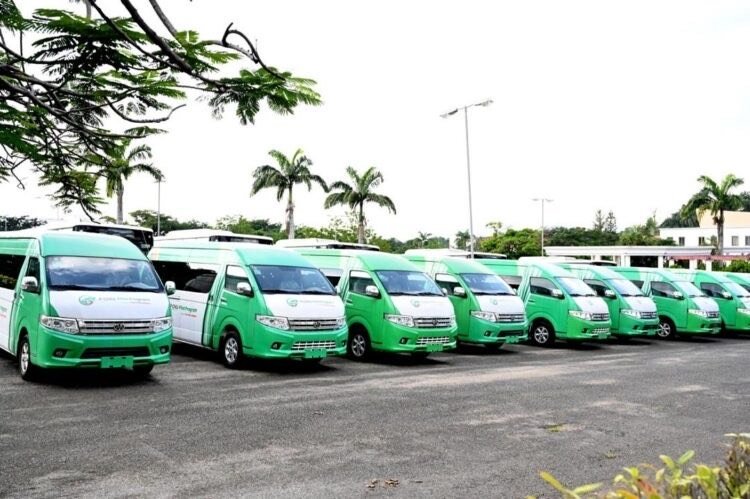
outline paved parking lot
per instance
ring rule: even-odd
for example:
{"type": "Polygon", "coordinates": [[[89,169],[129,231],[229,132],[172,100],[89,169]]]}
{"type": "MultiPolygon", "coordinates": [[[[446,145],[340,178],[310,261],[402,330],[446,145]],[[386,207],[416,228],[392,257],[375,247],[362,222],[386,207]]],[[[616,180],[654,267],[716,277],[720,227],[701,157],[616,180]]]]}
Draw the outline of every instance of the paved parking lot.
{"type": "Polygon", "coordinates": [[[517,345],[495,354],[480,349],[441,355],[422,361],[393,356],[362,365],[338,358],[308,369],[298,364],[256,364],[238,372],[226,370],[203,351],[178,347],[172,365],[157,367],[147,381],[111,373],[80,372],[56,374],[43,383],[31,384],[19,380],[10,357],[0,357],[0,494],[11,496],[232,496],[236,495],[346,497],[386,496],[443,496],[520,497],[549,491],[538,478],[539,470],[550,470],[563,481],[577,484],[611,478],[622,466],[657,460],[660,453],[678,454],[690,447],[704,460],[720,459],[724,433],[750,430],[750,338],[667,341],[650,341],[542,349],[517,345]]]}

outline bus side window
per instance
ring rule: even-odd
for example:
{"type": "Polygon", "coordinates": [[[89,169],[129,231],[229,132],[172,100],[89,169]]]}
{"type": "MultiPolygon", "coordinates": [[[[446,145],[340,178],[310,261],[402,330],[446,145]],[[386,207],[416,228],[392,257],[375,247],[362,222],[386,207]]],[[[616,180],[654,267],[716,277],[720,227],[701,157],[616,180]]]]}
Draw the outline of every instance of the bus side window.
{"type": "Polygon", "coordinates": [[[434,279],[436,283],[441,289],[446,291],[448,296],[453,296],[456,287],[460,286],[460,285],[455,277],[445,274],[436,274],[434,279]]]}
{"type": "Polygon", "coordinates": [[[224,286],[225,290],[235,293],[237,292],[237,285],[241,283],[249,283],[249,279],[246,272],[242,267],[229,265],[226,269],[225,284],[224,286]]]}
{"type": "Polygon", "coordinates": [[[670,284],[665,282],[652,282],[651,287],[652,291],[652,295],[658,297],[665,297],[672,298],[676,288],[670,284]]]}
{"type": "Polygon", "coordinates": [[[0,255],[0,288],[15,290],[24,261],[26,257],[19,255],[9,255],[0,255]]]}
{"type": "Polygon", "coordinates": [[[366,286],[375,285],[374,281],[370,275],[365,272],[361,271],[351,271],[349,278],[349,290],[354,293],[365,295],[366,286]]]}
{"type": "Polygon", "coordinates": [[[514,291],[518,291],[522,281],[522,277],[518,276],[498,276],[501,277],[514,291]]]}
{"type": "Polygon", "coordinates": [[[552,296],[552,291],[558,288],[549,279],[536,277],[532,277],[530,280],[530,293],[545,296],[552,296]]]}
{"type": "Polygon", "coordinates": [[[177,262],[155,261],[154,266],[156,270],[163,282],[170,281],[174,281],[177,291],[187,291],[207,294],[211,289],[216,278],[218,267],[213,265],[190,264],[182,262],[177,262]]]}
{"type": "Polygon", "coordinates": [[[596,293],[600,297],[606,297],[605,291],[609,289],[602,281],[596,280],[585,280],[584,282],[590,286],[596,293]]]}

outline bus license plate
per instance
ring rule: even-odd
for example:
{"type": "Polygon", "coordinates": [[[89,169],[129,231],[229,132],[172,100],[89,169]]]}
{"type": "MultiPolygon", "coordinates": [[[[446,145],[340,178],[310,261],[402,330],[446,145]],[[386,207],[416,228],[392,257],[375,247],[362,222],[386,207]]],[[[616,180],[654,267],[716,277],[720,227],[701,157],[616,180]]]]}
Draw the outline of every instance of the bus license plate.
{"type": "Polygon", "coordinates": [[[322,349],[318,350],[314,350],[305,350],[304,354],[304,358],[309,359],[315,359],[324,358],[328,355],[327,354],[326,350],[322,349]]]}
{"type": "Polygon", "coordinates": [[[134,358],[131,356],[125,356],[121,357],[101,357],[101,368],[125,368],[132,369],[134,362],[134,358]]]}
{"type": "Polygon", "coordinates": [[[429,352],[440,352],[443,350],[443,346],[439,344],[433,344],[431,345],[427,345],[426,347],[426,351],[429,352]]]}
{"type": "Polygon", "coordinates": [[[510,344],[514,344],[519,342],[519,337],[517,336],[509,336],[511,337],[506,337],[505,342],[505,343],[510,344]]]}

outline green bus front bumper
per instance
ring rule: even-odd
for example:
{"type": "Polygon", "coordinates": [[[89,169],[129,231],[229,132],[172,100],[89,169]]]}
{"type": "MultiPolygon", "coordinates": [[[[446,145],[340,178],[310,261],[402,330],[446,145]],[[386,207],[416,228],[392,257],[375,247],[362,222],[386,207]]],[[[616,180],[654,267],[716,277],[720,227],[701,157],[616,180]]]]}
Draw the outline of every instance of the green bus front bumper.
{"type": "Polygon", "coordinates": [[[36,341],[31,346],[31,363],[43,368],[70,368],[79,367],[102,368],[128,368],[169,363],[172,340],[172,329],[157,333],[134,335],[84,335],[70,334],[54,331],[40,325],[36,337],[36,341]]]}
{"type": "Polygon", "coordinates": [[[348,337],[348,328],[345,326],[339,329],[326,331],[287,331],[269,327],[256,322],[252,339],[242,337],[243,352],[246,356],[270,359],[318,359],[328,357],[342,356],[346,354],[346,345],[348,337]]]}
{"type": "Polygon", "coordinates": [[[411,328],[384,321],[383,334],[383,341],[379,343],[373,342],[372,347],[376,350],[398,353],[422,353],[439,352],[456,349],[457,340],[456,326],[445,328],[411,328]]]}
{"type": "Polygon", "coordinates": [[[607,340],[611,335],[611,321],[591,321],[570,316],[568,316],[567,327],[566,331],[557,333],[558,338],[568,340],[578,341],[607,340]]]}
{"type": "Polygon", "coordinates": [[[616,336],[626,336],[630,337],[635,336],[656,336],[658,330],[659,322],[659,318],[651,319],[642,319],[636,318],[623,314],[621,314],[618,328],[612,330],[612,334],[616,336]]]}
{"type": "Polygon", "coordinates": [[[721,319],[719,318],[711,319],[688,313],[686,328],[678,331],[679,334],[719,334],[721,331],[721,319]]]}
{"type": "Polygon", "coordinates": [[[512,344],[522,342],[528,340],[528,321],[513,323],[499,323],[486,321],[477,317],[471,316],[469,320],[469,329],[468,334],[463,334],[459,333],[458,338],[461,342],[489,345],[501,344],[512,344]]]}

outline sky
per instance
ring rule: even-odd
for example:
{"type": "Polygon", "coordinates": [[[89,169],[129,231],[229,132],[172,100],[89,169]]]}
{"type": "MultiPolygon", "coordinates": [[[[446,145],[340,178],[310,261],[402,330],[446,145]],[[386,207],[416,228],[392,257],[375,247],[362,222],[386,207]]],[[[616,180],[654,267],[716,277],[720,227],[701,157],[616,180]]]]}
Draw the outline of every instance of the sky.
{"type": "MultiPolygon", "coordinates": [[[[224,214],[283,221],[284,207],[271,191],[249,197],[253,168],[273,162],[266,152],[274,148],[291,155],[300,146],[313,161],[313,170],[329,181],[345,179],[345,167],[377,167],[386,178],[379,191],[392,197],[399,211],[395,217],[376,205],[365,208],[372,229],[383,236],[407,239],[421,231],[449,237],[469,226],[464,121],[460,114],[444,120],[439,115],[454,108],[491,98],[493,105],[468,110],[475,234],[490,234],[486,223],[499,220],[507,227],[539,227],[540,207],[532,198],[550,198],[545,215],[546,226],[591,226],[595,210],[614,211],[620,228],[643,222],[655,212],[659,220],[674,212],[698,187],[697,176],[745,175],[750,161],[750,3],[727,1],[470,1],[304,1],[244,2],[197,0],[161,3],[178,29],[196,29],[204,38],[219,38],[230,22],[257,41],[265,63],[317,80],[324,105],[300,108],[292,115],[280,116],[264,109],[252,126],[242,126],[231,111],[218,121],[202,103],[191,102],[166,124],[169,134],[150,139],[155,163],[167,177],[161,188],[161,211],[177,218],[213,222],[224,214]]],[[[30,185],[22,192],[12,183],[0,184],[0,212],[54,218],[63,215],[50,204],[30,173],[22,172],[30,185]]],[[[321,226],[344,211],[323,209],[323,191],[295,193],[297,225],[321,226]]],[[[157,209],[157,187],[149,177],[133,177],[126,185],[124,210],[157,209]]],[[[21,3],[25,13],[38,6],[81,9],[65,0],[30,0],[21,3]]],[[[102,206],[103,214],[115,216],[113,203],[102,206]]],[[[83,216],[75,210],[68,219],[83,216]]]]}

